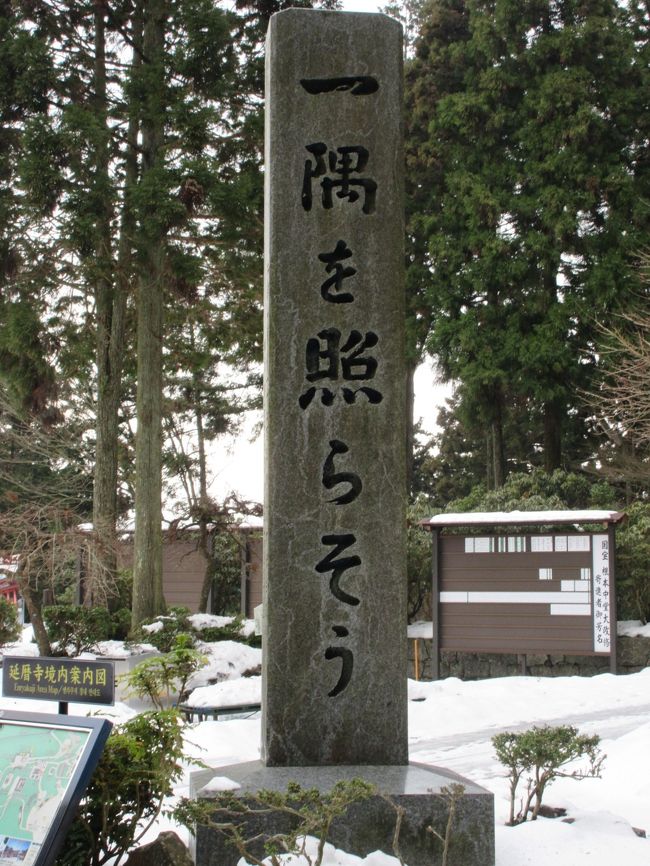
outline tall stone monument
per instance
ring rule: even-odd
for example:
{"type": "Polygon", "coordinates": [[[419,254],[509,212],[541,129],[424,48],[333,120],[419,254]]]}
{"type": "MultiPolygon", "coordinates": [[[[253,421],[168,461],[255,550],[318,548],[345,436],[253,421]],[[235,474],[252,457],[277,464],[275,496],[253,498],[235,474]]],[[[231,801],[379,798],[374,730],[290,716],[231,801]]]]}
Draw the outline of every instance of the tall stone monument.
{"type": "MultiPolygon", "coordinates": [[[[442,846],[426,828],[446,826],[448,806],[439,792],[452,782],[465,786],[455,810],[452,858],[465,866],[494,866],[493,795],[447,771],[408,764],[407,722],[405,490],[405,397],[401,26],[384,15],[293,9],[272,16],[267,43],[267,102],[265,244],[265,458],[262,760],[220,769],[244,798],[261,790],[285,791],[290,781],[327,793],[338,780],[362,777],[381,793],[354,806],[330,826],[329,840],[355,855],[380,849],[392,854],[397,805],[403,812],[399,846],[409,866],[438,866],[442,846]]],[[[239,855],[216,829],[199,826],[196,837],[196,866],[236,866],[239,855]]],[[[248,836],[277,832],[277,815],[270,814],[247,824],[248,836]]],[[[191,791],[208,800],[200,788],[210,773],[193,776],[191,791]]]]}
{"type": "Polygon", "coordinates": [[[265,262],[265,426],[263,756],[267,766],[407,763],[405,512],[405,402],[402,102],[401,26],[387,16],[290,9],[272,17],[267,42],[266,239],[265,262]]]}

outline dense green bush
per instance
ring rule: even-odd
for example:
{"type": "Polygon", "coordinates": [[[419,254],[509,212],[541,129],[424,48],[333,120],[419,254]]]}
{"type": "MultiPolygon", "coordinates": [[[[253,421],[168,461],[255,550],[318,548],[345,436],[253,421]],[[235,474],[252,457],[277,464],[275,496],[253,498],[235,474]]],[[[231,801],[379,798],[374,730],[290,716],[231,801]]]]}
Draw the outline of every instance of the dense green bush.
{"type": "Polygon", "coordinates": [[[168,613],[142,623],[138,634],[134,636],[137,640],[152,644],[161,652],[166,653],[170,651],[174,644],[176,637],[182,634],[191,635],[193,631],[188,618],[189,609],[181,606],[170,607],[168,613]]]}
{"type": "Polygon", "coordinates": [[[135,845],[159,815],[165,797],[173,793],[173,785],[182,775],[183,743],[181,721],[174,711],[144,713],[113,729],[67,836],[65,850],[57,857],[56,866],[100,866],[115,858],[119,859],[135,845]]]}
{"type": "Polygon", "coordinates": [[[0,598],[0,646],[16,641],[20,635],[21,631],[21,627],[18,618],[16,606],[11,602],[4,598],[0,598]]]}
{"type": "Polygon", "coordinates": [[[43,618],[51,643],[56,646],[55,652],[59,655],[65,655],[76,656],[85,651],[92,651],[98,641],[110,639],[113,632],[113,623],[111,615],[107,609],[102,607],[95,607],[89,608],[76,605],[57,605],[44,608],[43,613],[43,618]]]}
{"type": "Polygon", "coordinates": [[[475,487],[468,496],[450,503],[446,510],[453,512],[481,511],[480,512],[519,510],[526,511],[537,510],[603,508],[617,509],[617,493],[610,485],[601,481],[595,483],[586,476],[561,470],[557,470],[550,474],[540,469],[535,469],[528,473],[511,473],[501,487],[493,490],[486,490],[482,484],[475,487]]]}
{"type": "Polygon", "coordinates": [[[111,632],[110,639],[126,641],[130,634],[132,614],[130,608],[122,608],[112,613],[111,617],[112,621],[111,632]]]}
{"type": "Polygon", "coordinates": [[[616,575],[618,620],[639,619],[644,624],[650,621],[650,503],[638,502],[626,509],[628,519],[616,532],[616,575]]]}

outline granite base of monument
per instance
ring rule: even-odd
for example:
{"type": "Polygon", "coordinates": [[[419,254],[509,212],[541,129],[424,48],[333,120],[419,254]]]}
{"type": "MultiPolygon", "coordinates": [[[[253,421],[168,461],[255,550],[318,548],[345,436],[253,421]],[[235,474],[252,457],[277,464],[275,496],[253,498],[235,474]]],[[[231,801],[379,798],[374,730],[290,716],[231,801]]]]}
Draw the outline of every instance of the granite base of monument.
{"type": "MultiPolygon", "coordinates": [[[[418,764],[403,766],[357,766],[267,767],[260,762],[249,762],[191,774],[190,795],[202,800],[212,799],[210,793],[200,791],[214,775],[227,777],[241,786],[237,793],[243,798],[262,790],[285,791],[289,782],[295,782],[304,788],[315,788],[324,793],[330,790],[337,781],[360,778],[375,786],[380,795],[353,804],[344,816],[334,822],[327,840],[348,853],[364,856],[377,849],[393,855],[393,840],[398,806],[404,810],[398,844],[404,861],[409,866],[441,866],[443,845],[427,828],[432,827],[444,837],[449,807],[440,789],[455,783],[463,785],[464,791],[457,803],[451,834],[448,861],[451,866],[495,866],[494,802],[492,793],[450,771],[418,764]]],[[[197,866],[236,866],[240,855],[221,832],[207,827],[198,827],[195,840],[194,855],[197,866]]],[[[289,826],[278,826],[278,816],[267,815],[247,825],[246,836],[289,830],[289,826]]],[[[262,842],[253,853],[262,854],[262,842]]]]}

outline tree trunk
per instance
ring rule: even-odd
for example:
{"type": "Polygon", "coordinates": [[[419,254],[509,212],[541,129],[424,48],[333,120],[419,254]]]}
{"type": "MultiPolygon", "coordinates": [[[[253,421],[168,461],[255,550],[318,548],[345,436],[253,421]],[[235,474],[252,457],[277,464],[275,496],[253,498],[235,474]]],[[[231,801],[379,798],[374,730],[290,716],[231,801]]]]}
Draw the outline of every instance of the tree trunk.
{"type": "Polygon", "coordinates": [[[485,435],[485,485],[487,490],[491,490],[494,489],[494,462],[493,455],[494,443],[491,429],[489,429],[485,435]]]}
{"type": "Polygon", "coordinates": [[[493,472],[494,488],[496,489],[504,485],[507,472],[505,450],[505,445],[503,433],[503,423],[502,400],[500,392],[496,397],[495,402],[495,409],[496,413],[491,425],[493,472]]]}
{"type": "Polygon", "coordinates": [[[560,401],[549,401],[543,406],[544,439],[543,443],[544,451],[544,468],[548,474],[561,467],[562,457],[562,419],[564,408],[560,401]]]}
{"type": "MultiPolygon", "coordinates": [[[[138,283],[137,310],[137,389],[136,406],[137,424],[135,478],[135,526],[132,624],[135,629],[143,620],[164,612],[164,602],[162,581],[161,466],[162,431],[161,425],[163,380],[162,371],[165,253],[165,230],[155,202],[155,190],[150,187],[148,204],[141,212],[140,237],[140,262],[141,272],[138,283]]],[[[142,185],[151,187],[164,162],[165,77],[164,72],[164,42],[166,11],[166,0],[150,0],[145,5],[143,47],[147,89],[143,104],[141,149],[142,153],[142,185]]]]}
{"type": "Polygon", "coordinates": [[[487,428],[485,436],[486,448],[486,488],[490,490],[497,489],[504,484],[507,473],[507,466],[505,446],[503,431],[503,399],[500,387],[496,387],[490,394],[492,399],[487,412],[489,420],[486,419],[487,428]]]}
{"type": "Polygon", "coordinates": [[[121,360],[123,352],[125,301],[114,282],[111,236],[112,203],[109,170],[109,137],[106,86],[104,7],[96,2],[95,14],[94,108],[99,130],[95,142],[95,195],[101,209],[96,216],[94,274],[97,325],[96,344],[97,379],[96,443],[93,497],[93,520],[96,542],[95,555],[90,563],[83,601],[88,607],[98,602],[106,603],[113,590],[117,572],[115,528],[117,513],[118,419],[121,379],[121,360]]]}
{"type": "Polygon", "coordinates": [[[208,604],[210,600],[210,595],[213,585],[215,573],[215,563],[212,548],[211,537],[206,519],[202,516],[200,520],[199,531],[199,550],[204,559],[205,567],[203,581],[199,601],[199,612],[204,613],[208,613],[208,604]]]}
{"type": "Polygon", "coordinates": [[[38,593],[34,592],[29,582],[29,578],[19,570],[15,576],[28,613],[40,655],[45,656],[52,656],[52,649],[42,616],[40,599],[38,593]]]}
{"type": "MultiPolygon", "coordinates": [[[[97,319],[97,394],[96,447],[93,504],[93,520],[97,545],[95,562],[91,564],[89,591],[84,596],[84,603],[91,606],[100,587],[108,589],[108,598],[104,599],[111,607],[111,593],[116,584],[117,562],[116,523],[118,516],[119,424],[123,362],[125,347],[127,301],[132,285],[132,245],[135,232],[135,222],[130,196],[138,178],[138,148],[139,114],[135,107],[130,108],[124,162],[124,187],[117,257],[117,263],[111,262],[112,279],[108,277],[108,268],[99,271],[95,284],[97,319]]],[[[105,132],[109,135],[104,47],[104,22],[102,6],[95,6],[96,28],[95,88],[105,132]]],[[[132,68],[136,74],[141,65],[142,45],[142,9],[139,3],[134,8],[131,32],[133,45],[132,68]]],[[[98,262],[108,262],[110,254],[111,215],[108,208],[97,230],[96,255],[98,262]]],[[[97,173],[108,185],[109,169],[108,140],[102,148],[98,146],[97,173]]]]}
{"type": "MultiPolygon", "coordinates": [[[[203,557],[205,564],[204,576],[199,601],[199,612],[206,613],[214,578],[215,568],[212,546],[212,539],[209,531],[210,509],[207,481],[207,461],[205,445],[205,438],[202,409],[201,408],[202,390],[199,374],[195,371],[193,375],[193,397],[197,436],[199,463],[199,549],[203,557]]],[[[192,343],[194,343],[194,334],[192,329],[191,334],[192,343]]]]}
{"type": "Polygon", "coordinates": [[[405,409],[406,413],[406,482],[407,492],[410,496],[412,490],[414,458],[414,378],[416,367],[416,362],[408,358],[406,368],[406,405],[405,409]]]}

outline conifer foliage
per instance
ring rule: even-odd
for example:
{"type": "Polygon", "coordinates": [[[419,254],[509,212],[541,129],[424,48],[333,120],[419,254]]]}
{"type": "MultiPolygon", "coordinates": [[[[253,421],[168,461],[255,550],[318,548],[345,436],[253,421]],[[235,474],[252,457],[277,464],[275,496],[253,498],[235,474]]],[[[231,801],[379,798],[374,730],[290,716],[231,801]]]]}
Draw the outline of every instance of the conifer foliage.
{"type": "Polygon", "coordinates": [[[647,112],[643,105],[648,91],[647,22],[635,3],[619,4],[612,0],[433,0],[423,9],[420,36],[407,75],[407,140],[410,252],[409,288],[417,307],[432,310],[428,347],[436,355],[446,378],[457,380],[463,409],[487,430],[490,474],[498,487],[507,473],[511,423],[526,431],[529,460],[540,454],[547,471],[575,464],[589,452],[577,392],[589,384],[597,362],[596,317],[607,318],[613,310],[624,309],[635,281],[633,254],[648,238],[647,112]]]}
{"type": "MultiPolygon", "coordinates": [[[[86,421],[87,435],[95,440],[93,519],[102,573],[115,570],[115,522],[123,495],[135,491],[136,526],[134,623],[161,610],[161,489],[163,421],[183,393],[189,416],[200,405],[203,441],[222,431],[241,406],[232,399],[233,384],[223,378],[223,362],[234,361],[242,371],[261,351],[262,128],[263,42],[268,18],[282,4],[243,0],[236,5],[200,0],[70,0],[2,0],[0,7],[0,271],[0,377],[3,391],[32,421],[38,416],[60,422],[61,385],[67,401],[61,408],[86,421]],[[136,430],[136,473],[120,471],[120,461],[136,430]]],[[[89,575],[86,600],[91,604],[96,576],[89,575]]]]}

